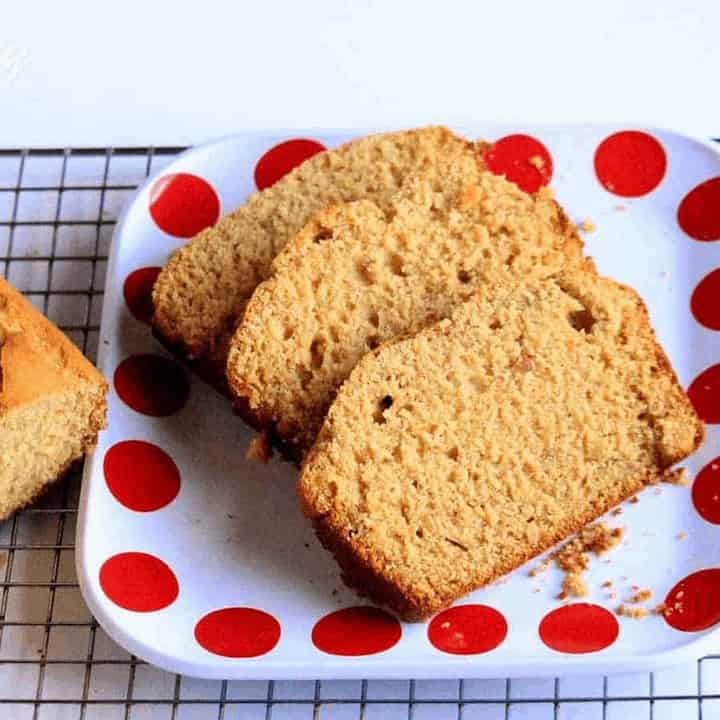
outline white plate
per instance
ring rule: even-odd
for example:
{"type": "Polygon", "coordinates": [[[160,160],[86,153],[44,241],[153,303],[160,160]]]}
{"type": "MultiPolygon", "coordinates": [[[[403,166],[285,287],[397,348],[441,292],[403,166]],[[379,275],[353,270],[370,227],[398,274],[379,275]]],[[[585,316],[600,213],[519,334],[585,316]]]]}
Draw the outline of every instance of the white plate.
{"type": "MultiPolygon", "coordinates": [[[[720,646],[718,631],[679,632],[657,616],[639,620],[618,619],[618,638],[603,650],[579,654],[562,653],[543,644],[538,629],[544,616],[558,607],[559,576],[550,570],[546,580],[529,578],[525,566],[501,583],[470,595],[461,603],[479,603],[499,610],[509,628],[503,643],[489,652],[465,655],[447,653],[430,644],[427,624],[397,626],[392,619],[375,631],[360,629],[360,640],[380,645],[401,630],[401,637],[391,648],[358,657],[324,652],[312,643],[313,627],[325,614],[364,603],[342,585],[334,561],[320,546],[298,508],[294,492],[295,469],[278,461],[262,467],[243,459],[251,433],[232,412],[228,402],[190,375],[187,404],[168,417],[149,417],[130,408],[112,388],[109,400],[109,425],[86,469],[78,525],[78,574],[87,603],[108,633],[131,652],[161,667],[184,674],[218,678],[485,677],[644,669],[692,659],[720,646]],[[179,495],[157,511],[130,510],[115,498],[105,478],[104,465],[110,465],[111,480],[132,493],[134,474],[148,463],[127,458],[114,445],[136,439],[154,444],[172,458],[181,476],[179,495]],[[208,650],[197,640],[196,624],[210,612],[237,607],[256,609],[268,614],[230,612],[202,624],[199,636],[205,645],[235,655],[268,650],[254,657],[227,657],[208,650]],[[145,553],[161,560],[172,574],[157,573],[155,565],[108,559],[125,552],[145,553]]],[[[627,198],[609,192],[597,179],[593,158],[601,141],[624,127],[480,127],[462,130],[468,137],[494,139],[520,132],[539,138],[550,151],[554,164],[553,186],[574,222],[590,219],[598,228],[585,238],[600,270],[637,288],[648,303],[657,332],[685,386],[720,358],[720,333],[699,323],[690,312],[690,298],[703,277],[720,265],[720,242],[702,242],[688,236],[677,223],[677,209],[689,191],[707,179],[720,176],[720,160],[711,144],[659,130],[645,130],[664,147],[668,167],[657,187],[641,197],[627,198]]],[[[357,134],[301,133],[283,136],[236,136],[187,151],[139,189],[117,226],[111,254],[100,337],[99,366],[111,382],[120,363],[141,352],[170,357],[128,309],[122,291],[127,276],[138,268],[162,265],[183,240],[161,231],[148,210],[159,177],[188,172],[205,179],[215,190],[223,213],[239,206],[254,189],[254,167],[263,153],[288,137],[313,137],[330,148],[357,134]]],[[[658,603],[679,580],[702,568],[720,568],[720,527],[697,514],[688,488],[664,485],[660,493],[650,487],[610,523],[627,527],[627,544],[612,554],[610,564],[595,560],[589,578],[592,594],[586,601],[612,610],[633,584],[653,589],[658,603]],[[612,601],[600,586],[605,579],[612,579],[622,596],[612,601]]],[[[719,425],[709,425],[705,445],[686,463],[692,478],[718,454],[719,425]]],[[[687,605],[720,621],[720,581],[712,593],[686,598],[687,605]]],[[[154,481],[152,494],[172,493],[172,475],[165,470],[165,484],[154,481]]],[[[212,192],[194,211],[211,219],[214,211],[212,192]]],[[[342,625],[330,641],[352,643],[353,630],[342,625]]],[[[183,220],[183,211],[170,214],[170,221],[183,220]]],[[[641,162],[641,175],[652,165],[641,162]]],[[[718,213],[707,204],[703,213],[718,213]]]]}

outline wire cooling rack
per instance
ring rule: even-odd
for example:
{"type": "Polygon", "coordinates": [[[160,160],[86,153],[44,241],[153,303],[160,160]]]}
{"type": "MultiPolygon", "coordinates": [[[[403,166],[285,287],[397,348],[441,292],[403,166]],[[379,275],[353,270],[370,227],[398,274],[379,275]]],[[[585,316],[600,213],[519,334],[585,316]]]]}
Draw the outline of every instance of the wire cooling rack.
{"type": "MultiPolygon", "coordinates": [[[[617,676],[518,680],[257,682],[253,681],[205,681],[169,674],[147,664],[118,647],[97,624],[81,598],[74,566],[74,542],[80,475],[77,471],[39,502],[0,525],[0,715],[1,720],[184,720],[199,719],[298,720],[302,719],[429,720],[539,720],[720,719],[720,653],[668,671],[617,676]]],[[[93,359],[96,353],[106,265],[112,231],[121,207],[139,182],[172,159],[182,147],[0,150],[0,270],[93,359]]]]}

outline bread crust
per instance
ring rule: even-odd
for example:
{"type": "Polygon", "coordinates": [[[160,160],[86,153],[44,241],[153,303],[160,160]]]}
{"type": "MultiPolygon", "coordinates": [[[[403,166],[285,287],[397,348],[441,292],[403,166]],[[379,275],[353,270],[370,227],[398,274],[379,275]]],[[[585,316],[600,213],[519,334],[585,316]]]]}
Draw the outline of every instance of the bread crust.
{"type": "Polygon", "coordinates": [[[2,372],[2,384],[0,388],[0,415],[31,402],[44,395],[68,384],[90,383],[107,391],[107,383],[95,366],[90,363],[68,337],[34,307],[26,298],[4,279],[0,278],[0,330],[2,334],[0,345],[0,368],[2,372]]]}

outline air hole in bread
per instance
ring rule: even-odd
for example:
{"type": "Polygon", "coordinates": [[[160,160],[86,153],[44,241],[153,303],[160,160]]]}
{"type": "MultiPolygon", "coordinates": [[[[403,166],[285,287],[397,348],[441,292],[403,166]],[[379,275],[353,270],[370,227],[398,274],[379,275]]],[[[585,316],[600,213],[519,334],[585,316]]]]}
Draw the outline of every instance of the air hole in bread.
{"type": "Polygon", "coordinates": [[[448,537],[444,537],[445,541],[454,546],[465,552],[469,551],[467,547],[458,541],[448,537]]]}
{"type": "Polygon", "coordinates": [[[460,269],[457,274],[457,277],[460,283],[465,284],[469,283],[471,280],[471,276],[469,272],[463,269],[460,269]]]}
{"type": "Polygon", "coordinates": [[[373,334],[367,337],[366,342],[367,347],[372,350],[376,349],[380,344],[380,339],[378,335],[373,334]]]}
{"type": "Polygon", "coordinates": [[[568,317],[568,321],[573,328],[579,332],[582,331],[590,333],[593,327],[597,322],[595,318],[587,308],[582,308],[584,309],[571,312],[568,317]]]}
{"type": "Polygon", "coordinates": [[[318,244],[325,240],[331,239],[333,236],[333,230],[329,228],[324,227],[320,227],[313,237],[313,241],[318,244]]]}
{"type": "Polygon", "coordinates": [[[296,368],[296,372],[301,386],[304,390],[308,388],[314,374],[306,368],[306,367],[302,365],[298,365],[296,368]]]}
{"type": "Polygon", "coordinates": [[[502,323],[497,319],[493,319],[490,324],[489,326],[491,330],[496,330],[502,328],[502,323]]]}
{"type": "Polygon", "coordinates": [[[321,368],[324,362],[324,359],[326,347],[326,340],[321,336],[315,337],[310,346],[311,363],[313,368],[317,369],[321,368]]]}
{"type": "Polygon", "coordinates": [[[373,414],[373,418],[376,423],[381,425],[386,423],[385,411],[392,407],[394,400],[390,395],[386,395],[378,401],[377,408],[373,414]]]}
{"type": "Polygon", "coordinates": [[[459,450],[457,446],[455,446],[448,450],[447,453],[448,458],[449,458],[454,461],[457,461],[459,456],[459,450]]]}
{"type": "Polygon", "coordinates": [[[295,329],[295,328],[288,326],[284,327],[283,338],[285,340],[289,340],[294,335],[295,329]]]}
{"type": "Polygon", "coordinates": [[[356,268],[359,278],[367,285],[374,285],[377,279],[370,263],[364,260],[359,262],[356,264],[356,268]]]}
{"type": "Polygon", "coordinates": [[[368,319],[370,323],[373,327],[378,328],[380,320],[379,321],[379,316],[377,312],[373,310],[369,314],[368,319]]]}
{"type": "Polygon", "coordinates": [[[396,276],[404,277],[405,273],[403,268],[404,262],[402,257],[396,253],[392,253],[389,258],[389,262],[391,270],[396,276]]]}
{"type": "Polygon", "coordinates": [[[424,532],[422,528],[417,528],[415,533],[417,537],[422,539],[424,535],[424,532]]]}

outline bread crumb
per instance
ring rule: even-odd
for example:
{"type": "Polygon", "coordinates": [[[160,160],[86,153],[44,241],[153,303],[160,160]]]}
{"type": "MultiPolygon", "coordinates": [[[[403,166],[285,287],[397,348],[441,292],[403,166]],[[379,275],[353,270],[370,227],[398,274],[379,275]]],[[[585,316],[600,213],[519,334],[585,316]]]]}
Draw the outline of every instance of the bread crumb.
{"type": "Polygon", "coordinates": [[[665,616],[668,612],[668,608],[664,602],[662,602],[655,606],[655,607],[652,612],[657,615],[661,615],[665,616]]]}
{"type": "Polygon", "coordinates": [[[531,571],[536,573],[541,570],[546,570],[550,562],[554,561],[558,568],[565,573],[562,583],[562,591],[557,598],[564,600],[570,597],[586,597],[589,593],[589,588],[582,574],[589,568],[589,554],[601,556],[619,544],[623,538],[624,532],[622,528],[613,528],[602,522],[585,527],[574,537],[568,541],[547,560],[531,571]]]}
{"type": "Polygon", "coordinates": [[[590,219],[585,219],[579,226],[580,230],[586,233],[592,233],[596,231],[596,226],[590,219]]]}
{"type": "Polygon", "coordinates": [[[627,206],[623,204],[620,204],[615,206],[616,211],[623,212],[627,210],[627,206]]]}
{"type": "Polygon", "coordinates": [[[564,578],[562,584],[562,592],[561,594],[567,597],[586,597],[589,593],[588,586],[580,572],[569,572],[564,578]]]}
{"type": "Polygon", "coordinates": [[[634,496],[630,498],[628,502],[632,504],[636,504],[639,502],[639,498],[638,496],[634,496]]]}
{"type": "Polygon", "coordinates": [[[603,588],[609,588],[613,586],[613,581],[611,580],[606,580],[608,581],[604,581],[601,586],[603,588]]]}
{"type": "Polygon", "coordinates": [[[640,607],[629,607],[625,604],[621,604],[616,609],[616,614],[622,617],[626,617],[634,619],[643,619],[649,614],[647,609],[640,607]]]}
{"type": "Polygon", "coordinates": [[[253,438],[250,443],[246,452],[246,459],[250,461],[266,464],[272,457],[272,450],[268,432],[258,432],[253,438]]]}
{"type": "Polygon", "coordinates": [[[530,569],[528,573],[529,577],[535,577],[547,571],[551,563],[551,559],[548,558],[544,560],[536,566],[530,569]]]}
{"type": "Polygon", "coordinates": [[[681,541],[687,539],[689,535],[688,534],[688,533],[684,531],[679,533],[676,536],[677,539],[681,541]]]}
{"type": "Polygon", "coordinates": [[[681,467],[670,471],[663,476],[663,481],[667,483],[683,487],[688,487],[690,484],[690,479],[686,467],[681,467]]]}
{"type": "Polygon", "coordinates": [[[620,515],[624,512],[622,507],[616,507],[611,513],[611,515],[616,517],[620,515]]]}
{"type": "Polygon", "coordinates": [[[534,167],[539,170],[543,170],[545,167],[545,162],[543,158],[538,155],[529,157],[528,163],[534,167]]]}
{"type": "Polygon", "coordinates": [[[632,604],[637,604],[648,601],[652,598],[653,593],[651,589],[648,588],[644,589],[639,589],[629,598],[628,602],[632,604]]]}

